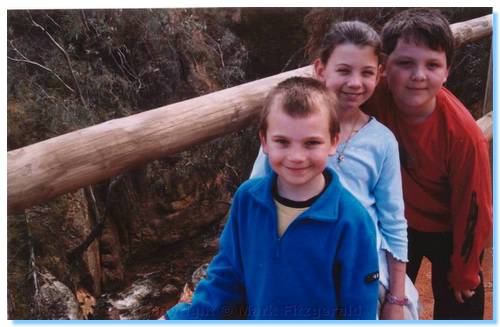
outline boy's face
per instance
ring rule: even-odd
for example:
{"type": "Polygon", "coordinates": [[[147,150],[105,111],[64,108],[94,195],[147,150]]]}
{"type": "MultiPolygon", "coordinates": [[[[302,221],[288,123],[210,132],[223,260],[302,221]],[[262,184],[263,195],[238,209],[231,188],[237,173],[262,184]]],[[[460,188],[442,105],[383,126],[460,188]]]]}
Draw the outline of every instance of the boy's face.
{"type": "Polygon", "coordinates": [[[379,60],[372,46],[360,46],[348,43],[336,45],[325,66],[318,58],[314,64],[315,72],[319,80],[325,83],[328,88],[336,94],[338,101],[338,106],[341,110],[358,109],[373,93],[379,78],[379,60]]]}
{"type": "Polygon", "coordinates": [[[386,77],[389,89],[398,108],[408,118],[416,120],[422,119],[428,116],[434,110],[436,95],[448,77],[449,70],[447,66],[446,55],[444,51],[439,51],[433,50],[423,44],[417,44],[400,39],[397,44],[393,52],[388,56],[383,73],[386,77]]]}
{"type": "Polygon", "coordinates": [[[303,118],[289,116],[281,108],[280,101],[275,101],[267,118],[267,131],[265,135],[259,134],[263,150],[268,156],[271,167],[279,175],[279,184],[289,188],[306,187],[322,180],[322,172],[327,165],[328,156],[335,154],[337,137],[332,138],[329,129],[329,109],[323,109],[303,118]]]}

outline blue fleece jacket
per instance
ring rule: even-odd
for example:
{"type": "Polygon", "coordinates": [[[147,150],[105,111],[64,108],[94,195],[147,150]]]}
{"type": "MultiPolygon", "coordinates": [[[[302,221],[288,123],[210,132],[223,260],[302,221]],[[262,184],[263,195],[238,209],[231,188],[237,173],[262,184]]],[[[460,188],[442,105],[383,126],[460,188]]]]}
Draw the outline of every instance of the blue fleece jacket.
{"type": "Polygon", "coordinates": [[[248,180],[240,186],[234,197],[229,217],[221,237],[219,251],[209,266],[206,279],[198,284],[191,304],[179,303],[166,313],[167,319],[221,319],[240,305],[246,306],[247,319],[376,319],[378,284],[378,266],[374,226],[366,210],[353,196],[342,187],[335,172],[328,168],[333,177],[328,187],[312,206],[296,218],[281,237],[278,236],[276,208],[272,196],[272,186],[276,177],[274,173],[266,177],[248,180]]]}

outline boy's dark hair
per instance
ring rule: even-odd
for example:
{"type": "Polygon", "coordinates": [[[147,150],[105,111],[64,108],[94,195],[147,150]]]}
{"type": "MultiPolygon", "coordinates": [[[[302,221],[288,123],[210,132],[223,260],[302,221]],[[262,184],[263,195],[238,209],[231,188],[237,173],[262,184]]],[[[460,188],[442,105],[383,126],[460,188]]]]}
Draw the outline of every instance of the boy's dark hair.
{"type": "Polygon", "coordinates": [[[322,63],[326,65],[334,49],[339,45],[347,43],[356,45],[357,46],[372,46],[376,55],[380,60],[381,46],[381,41],[377,32],[369,25],[360,21],[345,21],[343,22],[339,22],[332,24],[329,30],[324,37],[319,49],[319,56],[322,63]]]}
{"type": "Polygon", "coordinates": [[[336,96],[330,91],[329,91],[323,83],[315,79],[306,77],[291,77],[281,82],[269,92],[265,100],[260,117],[260,125],[259,130],[264,136],[268,129],[267,118],[272,106],[277,102],[284,112],[292,117],[297,117],[301,118],[306,117],[315,112],[317,112],[323,108],[329,111],[329,129],[332,137],[336,136],[340,130],[339,123],[335,109],[336,103],[336,96]]]}
{"type": "Polygon", "coordinates": [[[422,43],[432,49],[438,51],[444,51],[446,55],[447,65],[449,67],[453,59],[455,44],[454,38],[448,21],[439,10],[435,9],[421,8],[413,8],[401,12],[392,17],[384,26],[381,33],[382,41],[382,47],[385,54],[390,55],[395,48],[400,37],[407,42],[422,43]]]}

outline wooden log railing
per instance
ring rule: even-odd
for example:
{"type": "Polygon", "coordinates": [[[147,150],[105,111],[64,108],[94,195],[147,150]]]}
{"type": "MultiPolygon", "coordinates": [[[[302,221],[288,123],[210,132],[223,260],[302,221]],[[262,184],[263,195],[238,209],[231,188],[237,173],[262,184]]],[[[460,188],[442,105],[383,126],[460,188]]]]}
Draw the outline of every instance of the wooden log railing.
{"type": "MultiPolygon", "coordinates": [[[[269,89],[281,81],[291,76],[312,76],[312,67],[308,66],[206,95],[123,118],[112,120],[93,126],[79,130],[8,152],[7,162],[8,174],[8,212],[12,213],[57,196],[100,181],[150,161],[179,152],[195,145],[243,128],[255,118],[269,89]]],[[[492,34],[492,14],[452,25],[452,29],[458,45],[492,34]]],[[[491,138],[491,116],[484,119],[485,127],[491,138]]]]}
{"type": "Polygon", "coordinates": [[[493,136],[493,122],[492,124],[493,118],[493,112],[491,111],[479,119],[478,118],[477,123],[487,140],[491,141],[493,136]]]}
{"type": "Polygon", "coordinates": [[[476,41],[488,36],[491,35],[493,20],[492,15],[488,15],[486,16],[480,17],[466,21],[457,23],[451,25],[451,29],[453,33],[455,41],[455,46],[459,47],[464,44],[476,41]]]}

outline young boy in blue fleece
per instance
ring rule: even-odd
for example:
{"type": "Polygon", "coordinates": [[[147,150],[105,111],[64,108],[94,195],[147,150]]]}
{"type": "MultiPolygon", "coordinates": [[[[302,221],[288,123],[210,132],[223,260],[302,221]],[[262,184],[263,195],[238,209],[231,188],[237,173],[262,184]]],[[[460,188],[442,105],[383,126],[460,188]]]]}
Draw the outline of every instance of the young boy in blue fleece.
{"type": "Polygon", "coordinates": [[[249,319],[376,319],[378,283],[378,263],[373,222],[364,208],[340,183],[337,174],[327,166],[328,157],[335,153],[338,140],[339,126],[334,107],[337,101],[321,82],[309,78],[293,77],[282,82],[269,93],[263,108],[259,135],[264,151],[268,156],[273,173],[266,177],[248,180],[240,186],[234,197],[229,217],[221,237],[219,251],[209,266],[207,278],[198,284],[191,303],[180,303],[165,313],[165,319],[220,319],[234,312],[242,305],[246,307],[245,313],[249,319]]]}

